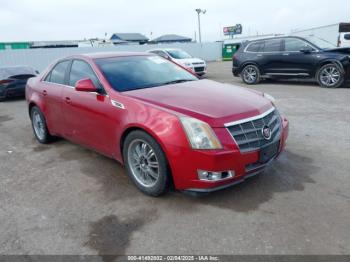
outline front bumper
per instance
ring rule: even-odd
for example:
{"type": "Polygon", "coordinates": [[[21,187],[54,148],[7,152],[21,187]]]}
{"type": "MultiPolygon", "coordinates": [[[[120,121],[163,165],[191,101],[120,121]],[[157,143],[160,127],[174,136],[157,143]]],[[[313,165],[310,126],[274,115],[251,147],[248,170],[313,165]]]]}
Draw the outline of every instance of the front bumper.
{"type": "Polygon", "coordinates": [[[215,128],[214,130],[224,146],[224,150],[187,150],[183,148],[172,148],[171,151],[178,156],[170,156],[169,161],[172,171],[174,182],[176,189],[181,190],[199,192],[210,192],[219,190],[242,182],[248,178],[263,172],[267,166],[273,162],[285,148],[289,125],[287,119],[282,118],[282,131],[279,139],[280,143],[277,155],[273,156],[266,164],[259,164],[260,151],[241,153],[237,145],[232,142],[232,138],[226,128],[215,128]],[[236,176],[218,181],[199,180],[197,170],[220,171],[234,170],[236,176]]]}

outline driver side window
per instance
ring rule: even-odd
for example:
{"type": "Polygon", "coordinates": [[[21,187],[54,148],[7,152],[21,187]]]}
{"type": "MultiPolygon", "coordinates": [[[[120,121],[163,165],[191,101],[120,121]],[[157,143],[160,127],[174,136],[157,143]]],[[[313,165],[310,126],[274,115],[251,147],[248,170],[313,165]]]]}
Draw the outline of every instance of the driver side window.
{"type": "Polygon", "coordinates": [[[290,52],[297,52],[303,49],[307,49],[314,50],[309,44],[299,39],[293,38],[288,38],[290,39],[285,39],[285,51],[290,52]]]}
{"type": "Polygon", "coordinates": [[[101,88],[101,85],[97,77],[92,69],[89,64],[81,60],[74,60],[71,67],[69,79],[69,85],[74,87],[75,86],[77,81],[88,78],[91,79],[94,84],[97,88],[101,88]]]}

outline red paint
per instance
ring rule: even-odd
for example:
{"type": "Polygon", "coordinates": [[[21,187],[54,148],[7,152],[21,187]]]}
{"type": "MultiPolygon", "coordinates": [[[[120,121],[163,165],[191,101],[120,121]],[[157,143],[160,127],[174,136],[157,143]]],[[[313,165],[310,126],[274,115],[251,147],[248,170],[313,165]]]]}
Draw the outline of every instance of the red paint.
{"type": "MultiPolygon", "coordinates": [[[[89,63],[99,78],[108,95],[78,91],[71,87],[49,83],[43,80],[52,67],[47,69],[42,78],[37,77],[29,80],[26,90],[28,104],[36,104],[44,114],[51,134],[61,136],[67,139],[93,149],[107,156],[123,162],[121,151],[121,140],[124,133],[130,128],[136,128],[143,129],[156,139],[163,149],[170,165],[176,189],[205,188],[212,188],[232,182],[245,176],[245,165],[258,161],[259,152],[254,152],[241,154],[237,146],[224,125],[226,123],[258,115],[268,110],[273,106],[270,101],[263,97],[261,93],[244,88],[207,80],[203,80],[120,93],[112,89],[94,62],[94,58],[115,56],[119,54],[92,54],[70,57],[81,59],[89,63]],[[193,150],[190,146],[178,117],[184,115],[194,117],[206,122],[212,127],[224,148],[219,150],[193,150]],[[197,179],[197,169],[215,171],[235,170],[236,174],[234,178],[219,182],[205,182],[197,179]],[[124,105],[124,109],[112,105],[112,100],[124,105]]],[[[284,148],[288,133],[288,121],[283,117],[283,128],[280,151],[284,148]]],[[[82,86],[92,86],[85,79],[77,83],[82,86]]],[[[124,54],[122,56],[141,55],[136,53],[124,54]]]]}

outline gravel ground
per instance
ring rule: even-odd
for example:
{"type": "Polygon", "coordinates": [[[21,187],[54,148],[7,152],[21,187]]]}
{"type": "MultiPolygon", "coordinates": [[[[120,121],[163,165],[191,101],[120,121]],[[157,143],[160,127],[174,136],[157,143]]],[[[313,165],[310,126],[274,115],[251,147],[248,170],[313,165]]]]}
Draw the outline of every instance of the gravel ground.
{"type": "MultiPolygon", "coordinates": [[[[138,191],[127,177],[122,166],[116,162],[67,141],[61,140],[49,145],[40,145],[34,140],[24,100],[12,100],[0,103],[0,254],[201,254],[350,254],[350,99],[350,88],[323,89],[312,83],[293,81],[275,82],[269,81],[253,87],[273,95],[280,110],[290,121],[290,135],[286,150],[276,162],[263,174],[234,187],[202,197],[193,197],[177,192],[172,192],[160,198],[147,197],[138,191]]],[[[239,78],[233,78],[230,69],[231,62],[209,63],[209,72],[206,77],[217,81],[245,86],[239,78]]]]}

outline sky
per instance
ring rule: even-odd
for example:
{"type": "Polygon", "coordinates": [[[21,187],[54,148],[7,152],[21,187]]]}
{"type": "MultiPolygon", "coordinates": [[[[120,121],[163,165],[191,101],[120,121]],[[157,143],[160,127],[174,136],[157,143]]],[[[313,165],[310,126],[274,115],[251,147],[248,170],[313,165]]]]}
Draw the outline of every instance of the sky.
{"type": "Polygon", "coordinates": [[[196,8],[206,9],[206,13],[201,15],[202,35],[202,41],[214,41],[223,39],[222,28],[240,23],[243,27],[243,35],[279,33],[288,33],[294,29],[301,29],[342,22],[350,22],[349,9],[350,11],[350,0],[242,0],[80,0],[0,0],[0,41],[28,41],[51,40],[77,40],[97,37],[104,38],[106,32],[108,37],[115,32],[121,33],[134,32],[141,33],[152,39],[164,34],[177,34],[190,37],[194,39],[196,30],[198,38],[198,26],[196,8]]]}

